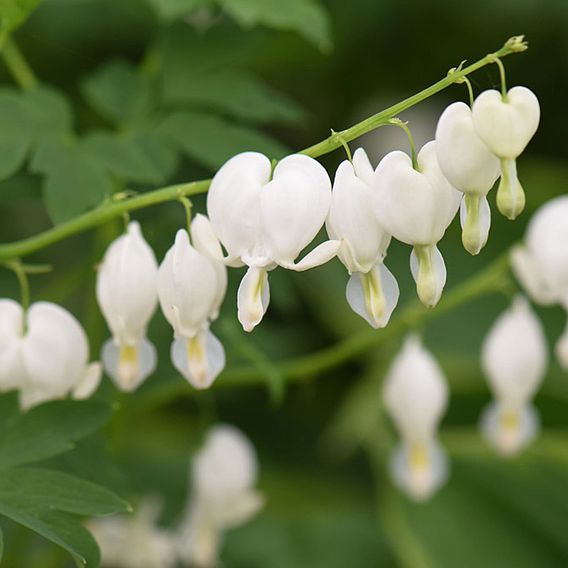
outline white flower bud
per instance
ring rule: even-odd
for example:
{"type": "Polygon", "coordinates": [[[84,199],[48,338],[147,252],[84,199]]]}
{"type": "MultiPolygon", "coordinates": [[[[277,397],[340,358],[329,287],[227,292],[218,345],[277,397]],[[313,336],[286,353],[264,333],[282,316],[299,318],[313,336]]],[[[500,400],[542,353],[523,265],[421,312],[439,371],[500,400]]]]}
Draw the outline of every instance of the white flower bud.
{"type": "Polygon", "coordinates": [[[422,347],[417,336],[410,335],[392,364],[385,380],[383,396],[386,409],[402,438],[402,442],[393,456],[391,463],[391,472],[394,482],[413,499],[421,500],[429,497],[446,481],[448,468],[446,455],[436,439],[438,425],[446,408],[448,395],[446,382],[443,373],[432,355],[422,347]]]}
{"type": "Polygon", "coordinates": [[[138,387],[156,368],[156,349],[145,337],[148,324],[157,306],[157,289],[156,280],[158,267],[154,253],[143,237],[139,224],[134,221],[129,223],[127,232],[116,239],[107,249],[97,275],[96,293],[99,306],[114,337],[104,344],[101,356],[105,370],[122,390],[131,391],[138,387]]]}
{"type": "Polygon", "coordinates": [[[473,124],[478,135],[494,154],[500,159],[501,169],[501,181],[498,188],[497,199],[498,207],[502,214],[511,219],[515,218],[524,210],[525,200],[524,192],[517,176],[516,165],[516,159],[523,151],[537,130],[540,118],[540,109],[537,97],[528,88],[518,86],[509,90],[504,98],[500,92],[493,90],[489,90],[480,94],[474,102],[472,110],[473,124]]]}
{"type": "Polygon", "coordinates": [[[352,163],[347,160],[341,163],[337,170],[333,186],[331,207],[326,223],[326,229],[331,239],[342,241],[337,255],[351,275],[347,287],[347,299],[353,310],[375,328],[386,326],[398,301],[399,291],[397,281],[383,263],[391,238],[382,228],[373,209],[373,185],[375,174],[364,150],[360,148],[355,151],[352,163]]]}
{"type": "Polygon", "coordinates": [[[249,440],[238,430],[230,426],[217,426],[208,434],[203,448],[197,453],[192,462],[192,474],[191,499],[186,517],[182,523],[178,535],[178,552],[182,562],[202,568],[211,568],[217,565],[222,535],[225,530],[247,522],[251,518],[259,511],[263,504],[263,496],[255,490],[258,467],[255,451],[249,440]]]}
{"type": "Polygon", "coordinates": [[[462,102],[456,102],[447,107],[439,119],[436,131],[436,152],[440,168],[447,179],[456,189],[465,194],[461,204],[462,241],[466,250],[472,254],[478,254],[487,241],[490,224],[490,211],[486,196],[499,176],[499,161],[478,136],[473,125],[471,108],[462,102]]]}
{"type": "Polygon", "coordinates": [[[280,161],[271,173],[271,161],[264,155],[253,152],[245,152],[235,156],[223,165],[213,178],[207,197],[207,208],[213,229],[228,253],[225,263],[232,266],[246,265],[250,268],[239,289],[239,320],[246,331],[251,331],[261,320],[267,307],[269,296],[266,272],[279,265],[285,268],[300,271],[325,263],[337,253],[339,242],[327,242],[317,247],[300,262],[294,262],[299,254],[315,237],[323,225],[329,210],[331,195],[331,183],[325,170],[316,160],[304,155],[291,155],[280,161]]]}
{"type": "Polygon", "coordinates": [[[541,324],[524,298],[519,296],[515,300],[510,309],[500,316],[489,331],[482,348],[482,366],[496,401],[483,415],[481,427],[488,441],[504,455],[515,454],[535,436],[538,428],[538,421],[530,402],[544,377],[548,362],[547,346],[541,324]]]}
{"type": "Polygon", "coordinates": [[[171,350],[172,363],[194,387],[201,389],[208,388],[225,366],[225,354],[221,343],[209,330],[210,322],[217,317],[227,284],[226,269],[219,261],[209,256],[208,251],[214,251],[213,242],[209,240],[212,236],[205,217],[199,216],[193,221],[191,229],[196,244],[203,252],[198,251],[190,243],[187,230],[179,230],[176,235],[175,243],[166,254],[158,273],[158,294],[162,311],[174,330],[174,340],[171,350]]]}
{"type": "Polygon", "coordinates": [[[63,398],[71,394],[78,398],[88,397],[99,385],[101,370],[99,363],[88,364],[89,356],[89,347],[87,337],[82,327],[72,314],[60,306],[49,302],[39,302],[32,304],[26,315],[19,303],[4,298],[0,303],[0,373],[0,386],[2,390],[19,389],[21,408],[26,409],[46,401],[63,398]]]}
{"type": "Polygon", "coordinates": [[[457,213],[462,195],[447,181],[439,167],[436,155],[435,142],[431,141],[422,147],[417,157],[418,169],[414,169],[410,157],[402,151],[393,151],[383,158],[376,170],[376,190],[374,194],[374,202],[376,214],[385,230],[397,239],[414,247],[411,257],[411,270],[417,285],[417,291],[420,299],[428,308],[436,305],[440,298],[446,279],[446,273],[444,261],[436,245],[457,213]]]}

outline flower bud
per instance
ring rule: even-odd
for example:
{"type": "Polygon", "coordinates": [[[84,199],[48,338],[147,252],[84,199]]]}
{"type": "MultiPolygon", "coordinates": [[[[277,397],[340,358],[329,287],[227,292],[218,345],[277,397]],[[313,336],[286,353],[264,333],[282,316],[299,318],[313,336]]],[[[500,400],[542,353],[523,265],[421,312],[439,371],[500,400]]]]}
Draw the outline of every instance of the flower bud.
{"type": "Polygon", "coordinates": [[[387,411],[402,438],[402,443],[395,452],[391,461],[391,474],[395,483],[412,498],[419,500],[427,499],[443,484],[447,477],[447,457],[436,439],[438,425],[447,405],[448,395],[446,381],[440,368],[431,354],[422,347],[417,336],[411,335],[406,338],[401,350],[392,363],[385,380],[383,395],[384,403],[387,411]]]}
{"type": "Polygon", "coordinates": [[[127,232],[119,237],[108,247],[97,274],[96,295],[99,306],[113,335],[112,339],[104,344],[101,355],[105,370],[121,390],[131,391],[137,388],[156,368],[156,349],[145,337],[148,324],[157,306],[157,295],[156,280],[158,267],[154,253],[143,237],[139,224],[134,221],[129,223],[127,232]]]}
{"type": "Polygon", "coordinates": [[[505,96],[495,90],[489,90],[482,93],[478,96],[473,105],[472,112],[473,124],[478,135],[493,153],[500,159],[501,171],[501,178],[497,195],[497,204],[501,213],[510,219],[514,219],[524,210],[525,200],[524,192],[517,176],[515,160],[523,151],[537,130],[540,118],[540,109],[537,97],[528,88],[518,86],[509,90],[505,96]]]}
{"type": "Polygon", "coordinates": [[[530,402],[544,377],[548,362],[547,345],[541,325],[524,297],[518,296],[511,307],[499,317],[490,330],[482,346],[482,366],[496,401],[482,416],[481,428],[488,441],[504,455],[511,455],[517,452],[535,436],[538,428],[538,420],[530,402]]]}
{"type": "Polygon", "coordinates": [[[410,157],[401,151],[393,151],[383,158],[376,170],[376,190],[374,194],[375,213],[386,231],[402,242],[415,246],[411,257],[411,271],[416,282],[419,297],[426,306],[432,307],[439,301],[446,279],[446,273],[444,261],[436,246],[457,212],[462,196],[445,178],[438,164],[435,147],[435,141],[430,141],[418,153],[418,170],[414,169],[410,157]]]}
{"type": "Polygon", "coordinates": [[[375,174],[364,150],[360,148],[355,151],[352,163],[347,160],[341,163],[336,173],[333,186],[331,207],[326,223],[326,228],[330,238],[341,241],[338,256],[351,275],[347,287],[346,294],[348,302],[352,309],[373,327],[385,327],[398,301],[399,292],[396,280],[383,262],[391,238],[383,229],[373,209],[373,185],[375,174]]]}

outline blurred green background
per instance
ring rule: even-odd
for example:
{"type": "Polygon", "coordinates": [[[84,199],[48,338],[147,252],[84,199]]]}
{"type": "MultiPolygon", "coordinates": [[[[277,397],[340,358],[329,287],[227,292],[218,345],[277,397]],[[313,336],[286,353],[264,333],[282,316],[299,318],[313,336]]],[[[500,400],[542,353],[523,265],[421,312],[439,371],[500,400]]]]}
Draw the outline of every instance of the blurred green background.
{"type": "MultiPolygon", "coordinates": [[[[60,93],[40,111],[51,120],[41,141],[30,143],[32,157],[0,164],[0,242],[8,242],[36,233],[97,203],[108,191],[145,190],[172,183],[209,177],[217,166],[238,150],[258,148],[274,155],[308,146],[436,81],[464,59],[471,62],[500,47],[509,36],[525,33],[531,49],[505,60],[509,85],[524,84],[538,94],[543,114],[540,129],[519,163],[519,174],[527,194],[527,211],[513,224],[495,213],[488,246],[475,259],[462,250],[457,219],[440,245],[448,268],[447,291],[477,273],[522,236],[531,214],[543,201],[567,191],[568,171],[563,136],[568,127],[568,114],[564,110],[568,77],[568,3],[563,0],[486,0],[465,4],[451,1],[343,0],[271,2],[282,6],[255,20],[237,0],[225,3],[157,0],[45,0],[14,37],[37,76],[60,93]],[[55,150],[47,167],[38,156],[46,138],[55,150]],[[269,16],[290,10],[289,19],[269,16]],[[294,12],[305,3],[311,10],[294,12]]],[[[479,366],[479,348],[488,327],[509,302],[515,288],[481,298],[429,320],[421,329],[426,344],[439,360],[450,382],[451,400],[440,434],[452,459],[450,481],[430,502],[414,505],[392,487],[384,471],[386,428],[380,417],[380,383],[403,335],[394,334],[357,357],[317,376],[310,371],[287,383],[276,364],[337,343],[367,330],[365,322],[351,312],[343,297],[348,274],[336,260],[302,275],[279,270],[270,274],[272,300],[266,319],[249,337],[236,326],[236,288],[243,271],[233,269],[222,317],[213,327],[228,351],[228,367],[209,392],[197,393],[175,373],[168,358],[171,330],[160,315],[154,316],[149,335],[160,353],[159,369],[134,395],[119,395],[107,378],[96,396],[119,404],[108,427],[51,464],[105,485],[135,503],[142,495],[159,494],[164,500],[163,524],[174,523],[186,498],[189,457],[208,427],[217,421],[234,424],[248,435],[258,450],[261,467],[260,485],[268,505],[254,521],[228,534],[221,557],[228,568],[516,567],[539,568],[568,566],[568,412],[568,379],[554,361],[536,401],[543,423],[542,436],[518,458],[501,462],[478,437],[477,419],[490,396],[479,366]],[[369,450],[376,435],[378,455],[369,450]]],[[[109,333],[94,300],[94,267],[122,226],[118,220],[32,255],[31,260],[53,264],[53,273],[32,277],[32,298],[64,303],[85,324],[95,354],[109,333]]],[[[67,555],[25,529],[2,519],[5,565],[11,568],[70,566],[67,555]]],[[[134,213],[160,260],[185,220],[182,206],[173,202],[134,213]]],[[[449,102],[466,99],[465,86],[455,85],[402,115],[420,144],[432,138],[438,115],[449,102]]],[[[394,319],[415,296],[408,265],[409,248],[393,242],[386,263],[398,279],[402,294],[394,319]]],[[[360,140],[375,165],[390,148],[407,148],[403,133],[383,127],[360,140]]],[[[537,309],[552,345],[565,323],[559,308],[537,309]]],[[[500,85],[497,66],[486,67],[471,76],[475,92],[500,85]]],[[[1,271],[0,297],[18,297],[17,281],[9,271],[1,271]]],[[[339,150],[321,159],[331,174],[345,155],[339,150]]],[[[14,83],[2,65],[0,81],[6,88],[14,83]]],[[[0,126],[1,148],[10,143],[9,132],[0,126]]],[[[196,209],[204,212],[204,198],[194,199],[196,209]]],[[[0,125],[8,113],[0,104],[0,125]]]]}

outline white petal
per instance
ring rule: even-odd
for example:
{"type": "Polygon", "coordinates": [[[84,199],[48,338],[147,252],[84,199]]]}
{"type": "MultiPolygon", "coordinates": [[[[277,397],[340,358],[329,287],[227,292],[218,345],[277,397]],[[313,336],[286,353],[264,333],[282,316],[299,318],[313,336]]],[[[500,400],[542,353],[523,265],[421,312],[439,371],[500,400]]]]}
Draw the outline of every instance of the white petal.
{"type": "Polygon", "coordinates": [[[171,353],[172,361],[176,369],[197,389],[204,389],[209,388],[225,366],[225,352],[221,342],[209,330],[200,332],[197,336],[189,339],[181,337],[172,342],[171,353]]]}
{"type": "Polygon", "coordinates": [[[331,182],[325,169],[315,160],[307,156],[298,154],[289,156],[280,161],[274,170],[273,179],[263,189],[260,196],[261,204],[263,233],[267,248],[272,258],[280,264],[293,261],[299,254],[315,237],[323,225],[328,214],[331,200],[331,182]]]}
{"type": "Polygon", "coordinates": [[[462,242],[465,249],[473,255],[477,255],[485,245],[487,243],[491,221],[491,212],[487,198],[483,195],[465,195],[460,207],[460,220],[462,228],[462,242]]]}
{"type": "Polygon", "coordinates": [[[436,132],[436,151],[438,162],[443,173],[454,187],[462,192],[477,195],[486,195],[492,187],[499,175],[499,164],[498,160],[478,136],[474,128],[471,110],[469,106],[462,102],[457,102],[448,106],[442,114],[438,122],[436,132]]]}
{"type": "Polygon", "coordinates": [[[364,149],[362,148],[357,148],[353,155],[352,163],[356,176],[369,186],[373,186],[375,179],[375,172],[364,149]]]}
{"type": "Polygon", "coordinates": [[[508,91],[506,100],[503,100],[501,93],[495,90],[489,90],[480,94],[475,101],[472,110],[473,122],[477,133],[494,154],[500,158],[515,159],[521,154],[539,126],[540,109],[537,97],[528,89],[524,87],[514,87],[508,91]]]}
{"type": "Polygon", "coordinates": [[[392,480],[401,490],[414,500],[421,501],[428,499],[446,482],[448,475],[448,461],[446,453],[438,442],[433,438],[424,443],[413,444],[404,443],[396,448],[391,458],[390,469],[392,480]]]}
{"type": "Polygon", "coordinates": [[[555,350],[556,356],[560,364],[563,369],[568,371],[568,323],[563,333],[557,342],[555,346],[555,350]]]}
{"type": "Polygon", "coordinates": [[[4,391],[18,388],[24,380],[24,371],[21,358],[21,347],[23,340],[24,315],[21,305],[10,299],[0,299],[0,390],[4,391]]]}
{"type": "Polygon", "coordinates": [[[144,239],[138,222],[130,222],[126,233],[113,241],[107,250],[97,274],[96,295],[101,310],[113,335],[122,343],[135,344],[144,334],[157,305],[157,287],[156,281],[158,268],[154,252],[144,239]]]}
{"type": "Polygon", "coordinates": [[[395,358],[387,374],[383,389],[383,398],[386,409],[404,439],[408,441],[424,442],[434,436],[437,426],[447,405],[448,393],[447,385],[442,371],[434,358],[420,343],[418,337],[410,334],[406,339],[402,348],[395,358]]]}
{"type": "Polygon", "coordinates": [[[490,387],[496,397],[512,406],[518,407],[522,406],[531,399],[544,377],[548,363],[548,349],[542,326],[525,299],[519,295],[510,308],[499,317],[488,332],[482,347],[482,367],[488,379],[490,387]]]}
{"type": "Polygon", "coordinates": [[[368,274],[354,273],[349,279],[346,290],[347,301],[354,312],[361,316],[374,328],[382,328],[386,326],[398,301],[399,291],[397,281],[387,267],[379,262],[368,274]]]}
{"type": "Polygon", "coordinates": [[[555,290],[551,289],[543,273],[543,268],[538,264],[538,260],[526,246],[522,245],[517,245],[511,250],[510,260],[513,271],[521,284],[534,301],[540,304],[547,305],[555,303],[558,299],[555,290]]]}
{"type": "Polygon", "coordinates": [[[226,284],[218,281],[218,274],[212,261],[205,255],[200,253],[190,245],[187,231],[179,230],[176,235],[175,243],[167,252],[158,272],[158,293],[162,312],[174,329],[176,337],[191,337],[197,334],[207,323],[209,319],[218,309],[220,295],[220,288],[226,284]]]}
{"type": "Polygon", "coordinates": [[[264,185],[270,180],[271,166],[270,160],[262,154],[254,152],[246,152],[237,155],[226,162],[215,175],[208,190],[207,201],[207,207],[208,215],[214,230],[231,257],[236,258],[252,254],[261,244],[260,196],[264,185]]]}
{"type": "Polygon", "coordinates": [[[436,246],[431,246],[427,247],[414,247],[410,257],[410,266],[412,275],[416,283],[417,292],[420,300],[427,307],[434,307],[439,301],[446,282],[447,275],[444,261],[440,252],[436,246]]]}
{"type": "Polygon", "coordinates": [[[102,364],[99,362],[94,362],[86,367],[79,381],[72,390],[72,399],[81,400],[89,398],[98,389],[102,376],[102,364]]]}
{"type": "Polygon", "coordinates": [[[270,299],[268,278],[266,270],[262,268],[250,267],[241,281],[239,287],[237,296],[238,318],[245,331],[250,332],[259,324],[266,312],[270,299]]]}
{"type": "Polygon", "coordinates": [[[113,380],[118,388],[126,392],[130,392],[139,387],[146,378],[154,372],[157,364],[157,355],[156,350],[153,344],[144,337],[135,346],[125,345],[121,346],[115,343],[112,339],[105,342],[102,349],[101,358],[105,371],[113,380]]]}
{"type": "Polygon", "coordinates": [[[194,248],[199,252],[207,255],[211,258],[220,262],[224,260],[222,249],[218,239],[208,218],[201,214],[197,214],[191,223],[191,237],[194,248]]]}
{"type": "Polygon", "coordinates": [[[497,192],[497,205],[500,212],[510,220],[514,220],[524,209],[526,200],[524,192],[517,175],[516,160],[501,159],[501,177],[497,192]]]}
{"type": "Polygon", "coordinates": [[[324,264],[336,256],[341,246],[341,241],[335,240],[329,240],[320,244],[297,263],[291,262],[278,262],[282,267],[296,271],[304,271],[324,264]]]}
{"type": "Polygon", "coordinates": [[[483,411],[480,421],[480,429],[487,442],[504,456],[512,456],[528,445],[536,436],[540,429],[540,421],[537,413],[532,405],[525,405],[518,408],[510,408],[500,403],[492,403],[483,411]]]}

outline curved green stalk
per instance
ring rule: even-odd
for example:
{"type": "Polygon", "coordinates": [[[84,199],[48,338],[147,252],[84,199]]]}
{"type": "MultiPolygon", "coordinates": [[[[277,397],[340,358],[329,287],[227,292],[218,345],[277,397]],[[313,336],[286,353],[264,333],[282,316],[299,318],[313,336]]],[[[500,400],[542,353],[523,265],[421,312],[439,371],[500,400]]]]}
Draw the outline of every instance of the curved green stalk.
{"type": "MultiPolygon", "coordinates": [[[[116,202],[110,202],[39,234],[19,241],[0,245],[0,262],[28,255],[66,238],[95,227],[113,218],[133,210],[144,208],[167,201],[172,201],[183,197],[206,192],[211,180],[203,180],[194,182],[165,187],[116,202]]],[[[299,152],[315,158],[330,152],[374,129],[386,124],[402,112],[457,82],[469,74],[507,55],[526,50],[526,44],[520,35],[512,38],[499,50],[464,68],[455,69],[449,75],[418,93],[342,131],[333,133],[323,141],[299,152]]]]}

